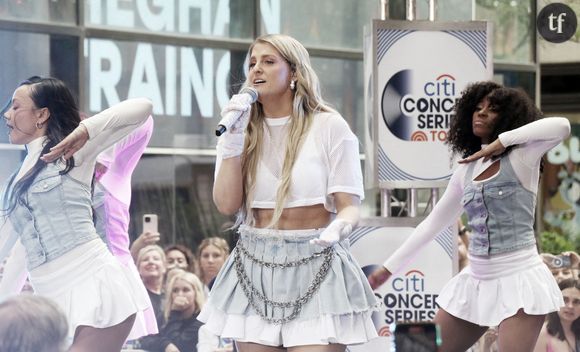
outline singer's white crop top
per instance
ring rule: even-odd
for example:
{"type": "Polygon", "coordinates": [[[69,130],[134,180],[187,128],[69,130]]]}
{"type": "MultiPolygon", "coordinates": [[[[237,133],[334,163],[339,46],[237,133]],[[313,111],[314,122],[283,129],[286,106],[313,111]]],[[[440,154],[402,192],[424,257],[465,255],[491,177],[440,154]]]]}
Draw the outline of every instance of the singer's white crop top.
{"type": "MultiPolygon", "coordinates": [[[[343,192],[358,195],[362,201],[364,197],[362,175],[359,156],[359,142],[344,119],[337,113],[324,112],[314,115],[311,127],[295,162],[292,173],[290,190],[284,208],[323,204],[328,211],[336,212],[333,192],[343,192]]],[[[258,166],[252,204],[252,208],[275,208],[275,201],[285,153],[286,138],[290,125],[290,117],[282,118],[266,119],[262,155],[258,166]]]]}

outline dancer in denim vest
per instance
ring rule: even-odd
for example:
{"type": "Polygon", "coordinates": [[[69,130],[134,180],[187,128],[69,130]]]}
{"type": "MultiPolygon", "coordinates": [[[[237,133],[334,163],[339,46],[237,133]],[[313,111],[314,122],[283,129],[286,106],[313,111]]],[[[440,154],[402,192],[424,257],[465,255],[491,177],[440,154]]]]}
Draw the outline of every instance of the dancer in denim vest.
{"type": "Polygon", "coordinates": [[[366,342],[377,334],[370,315],[378,302],[361,269],[349,253],[348,241],[343,241],[358,221],[360,200],[364,197],[357,139],[339,113],[329,107],[321,98],[318,78],[311,67],[308,52],[297,40],[284,35],[267,35],[257,39],[250,47],[247,79],[244,85],[258,90],[258,101],[250,105],[242,94],[234,96],[224,109],[222,115],[235,111],[242,115],[238,123],[220,137],[217,147],[216,176],[213,192],[215,205],[224,214],[238,213],[240,239],[216,278],[207,303],[198,317],[212,334],[236,340],[239,351],[285,351],[292,346],[292,351],[345,351],[345,345],[366,342]]]}
{"type": "Polygon", "coordinates": [[[512,352],[532,350],[546,314],[558,310],[563,304],[562,296],[554,279],[537,252],[533,226],[541,160],[543,155],[569,135],[570,125],[568,119],[556,117],[539,119],[542,114],[522,91],[504,87],[492,82],[479,82],[471,85],[464,91],[455,108],[456,114],[449,131],[448,142],[452,150],[464,157],[453,174],[445,193],[429,215],[415,230],[408,240],[376,271],[369,278],[371,285],[376,288],[404,267],[418,254],[420,249],[444,229],[453,224],[463,211],[467,213],[471,230],[469,249],[469,264],[444,287],[437,300],[441,308],[434,319],[441,327],[443,344],[440,350],[448,352],[465,351],[491,326],[499,326],[499,350],[512,352]]]}
{"type": "Polygon", "coordinates": [[[14,92],[10,106],[4,115],[12,144],[26,144],[27,154],[22,165],[10,179],[4,193],[0,234],[0,259],[4,258],[18,242],[11,258],[22,259],[20,270],[29,272],[30,280],[36,293],[53,299],[65,313],[68,318],[70,351],[118,351],[131,332],[136,314],[149,307],[147,297],[138,278],[114,258],[96,232],[92,214],[92,183],[97,155],[145,122],[153,107],[147,99],[133,99],[122,102],[81,123],[77,106],[70,91],[62,81],[52,78],[32,77],[21,84],[14,92]]]}

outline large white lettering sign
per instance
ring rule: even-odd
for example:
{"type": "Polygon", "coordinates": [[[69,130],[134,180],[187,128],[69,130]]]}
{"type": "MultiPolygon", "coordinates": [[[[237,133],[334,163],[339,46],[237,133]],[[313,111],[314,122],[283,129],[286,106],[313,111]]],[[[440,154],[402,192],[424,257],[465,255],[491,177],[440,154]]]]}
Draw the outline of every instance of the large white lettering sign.
{"type": "Polygon", "coordinates": [[[123,49],[118,41],[98,39],[87,39],[85,47],[89,71],[89,107],[92,112],[99,111],[126,98],[141,96],[148,97],[153,101],[155,114],[169,116],[177,115],[184,116],[198,115],[192,109],[194,99],[200,115],[205,118],[213,118],[215,100],[222,107],[229,99],[227,90],[230,67],[230,53],[211,49],[196,49],[202,55],[196,55],[193,48],[155,45],[144,43],[122,43],[123,49]],[[128,88],[125,94],[120,94],[119,90],[124,87],[122,80],[129,79],[128,88]]]}
{"type": "MultiPolygon", "coordinates": [[[[213,132],[220,110],[229,101],[229,96],[245,78],[242,68],[244,57],[224,49],[177,46],[96,38],[86,38],[84,46],[87,100],[89,113],[95,113],[127,98],[142,96],[153,101],[156,126],[151,145],[199,148],[212,148],[215,143],[213,132]]],[[[87,22],[89,26],[113,28],[120,30],[125,28],[158,32],[170,32],[217,37],[228,37],[232,26],[230,20],[242,21],[239,17],[231,17],[230,6],[245,7],[243,0],[135,0],[131,1],[113,0],[90,0],[87,4],[87,22]]],[[[280,0],[262,0],[260,4],[260,11],[265,30],[269,33],[280,32],[280,0]]],[[[238,24],[234,22],[233,27],[237,28],[238,24]]]]}
{"type": "MultiPolygon", "coordinates": [[[[160,31],[220,36],[227,36],[231,17],[230,10],[230,0],[135,0],[131,1],[121,0],[88,0],[88,14],[87,18],[90,25],[105,26],[112,26],[124,28],[136,28],[136,22],[142,23],[145,28],[154,32],[162,32],[160,31]]],[[[280,0],[260,0],[260,7],[261,19],[264,24],[267,33],[280,33],[280,0]]],[[[250,5],[240,0],[241,6],[250,5]]]]}

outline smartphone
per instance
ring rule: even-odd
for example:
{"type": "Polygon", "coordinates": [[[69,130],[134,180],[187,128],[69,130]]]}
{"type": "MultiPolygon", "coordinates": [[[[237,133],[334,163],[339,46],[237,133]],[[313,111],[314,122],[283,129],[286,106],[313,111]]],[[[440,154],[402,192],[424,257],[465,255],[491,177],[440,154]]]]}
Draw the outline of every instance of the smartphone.
{"type": "Polygon", "coordinates": [[[563,268],[570,267],[571,265],[571,260],[569,256],[567,255],[557,255],[559,256],[555,256],[552,260],[551,266],[554,268],[563,268]]]}
{"type": "Polygon", "coordinates": [[[148,233],[146,232],[153,233],[157,233],[158,231],[158,218],[157,214],[147,214],[143,215],[143,233],[148,233]]]}
{"type": "Polygon", "coordinates": [[[438,326],[436,324],[429,322],[423,322],[419,323],[397,323],[394,331],[395,345],[395,351],[400,352],[438,352],[438,347],[441,343],[441,340],[438,326]]]}

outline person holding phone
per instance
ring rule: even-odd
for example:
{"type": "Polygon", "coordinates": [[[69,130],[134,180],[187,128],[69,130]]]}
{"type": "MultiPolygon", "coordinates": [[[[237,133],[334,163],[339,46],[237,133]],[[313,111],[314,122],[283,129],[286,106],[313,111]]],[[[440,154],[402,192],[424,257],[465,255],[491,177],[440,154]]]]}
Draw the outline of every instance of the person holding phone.
{"type": "Polygon", "coordinates": [[[249,48],[248,73],[244,86],[251,86],[259,93],[257,102],[250,104],[245,97],[234,96],[222,112],[223,117],[233,111],[242,116],[236,124],[219,138],[217,145],[216,176],[213,191],[214,202],[221,213],[230,215],[238,212],[240,240],[217,276],[207,303],[198,317],[214,335],[235,339],[239,352],[260,351],[345,351],[345,345],[365,342],[378,335],[370,317],[378,303],[362,271],[350,253],[346,238],[358,221],[360,201],[364,196],[358,146],[359,142],[341,115],[327,105],[321,97],[318,77],[312,68],[307,50],[295,39],[285,35],[273,34],[257,38],[249,48]]]}
{"type": "Polygon", "coordinates": [[[140,251],[145,247],[151,245],[156,245],[160,240],[160,234],[158,231],[158,216],[155,214],[143,214],[142,228],[143,232],[138,236],[136,240],[131,243],[130,248],[130,253],[136,262],[140,251]]]}
{"type": "Polygon", "coordinates": [[[570,134],[570,123],[565,117],[541,118],[541,113],[524,92],[487,81],[470,84],[462,93],[455,107],[455,117],[451,123],[448,140],[451,149],[464,157],[451,177],[445,193],[429,215],[414,231],[404,244],[378,269],[369,276],[371,286],[376,288],[412,261],[424,246],[443,230],[453,224],[462,213],[466,211],[471,234],[468,248],[469,265],[447,283],[436,301],[440,307],[434,320],[441,327],[442,341],[441,350],[446,352],[465,351],[477,341],[490,326],[499,326],[499,350],[514,352],[530,352],[533,348],[546,314],[557,311],[564,303],[556,282],[537,252],[533,224],[542,156],[570,134]]]}
{"type": "Polygon", "coordinates": [[[551,271],[554,277],[558,283],[564,280],[569,279],[579,279],[578,275],[579,269],[580,258],[577,253],[571,251],[567,251],[559,255],[555,255],[548,253],[542,253],[541,255],[545,263],[551,271]]]}
{"type": "Polygon", "coordinates": [[[53,299],[66,315],[69,325],[69,342],[73,343],[68,351],[111,351],[120,350],[125,340],[131,333],[136,314],[148,308],[148,300],[138,279],[114,258],[98,235],[93,221],[92,200],[92,184],[97,156],[106,149],[143,124],[152,111],[151,101],[142,98],[123,101],[96,115],[82,121],[75,101],[71,92],[62,81],[54,78],[42,78],[34,76],[22,82],[13,94],[11,102],[4,115],[11,143],[25,145],[27,154],[21,166],[11,177],[4,191],[0,228],[0,261],[14,249],[10,258],[14,267],[23,272],[28,271],[35,293],[53,299]]]}

